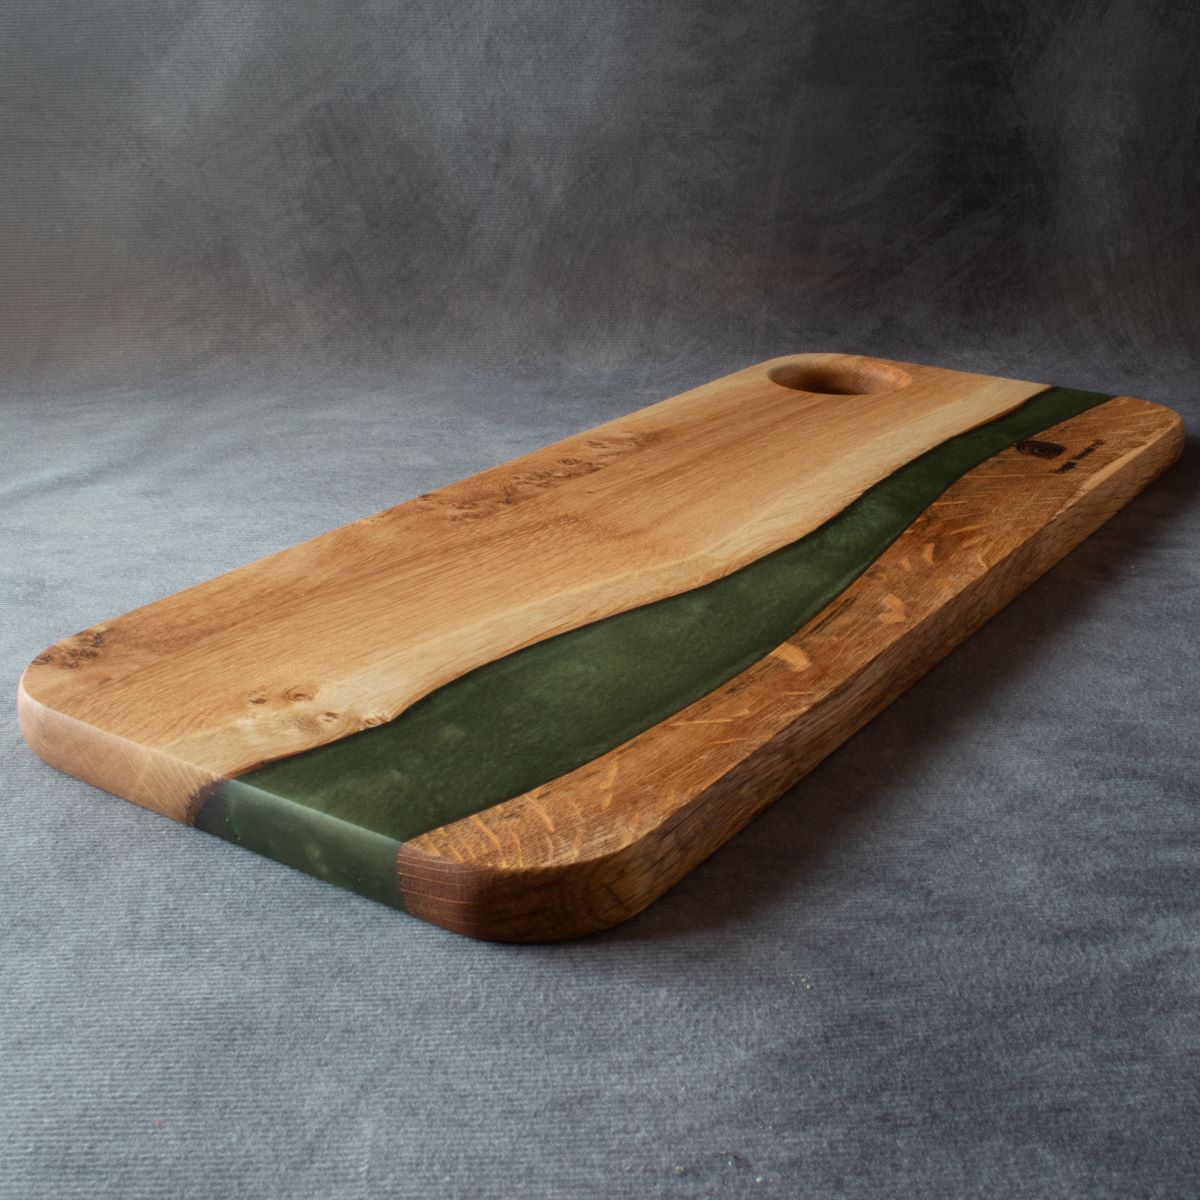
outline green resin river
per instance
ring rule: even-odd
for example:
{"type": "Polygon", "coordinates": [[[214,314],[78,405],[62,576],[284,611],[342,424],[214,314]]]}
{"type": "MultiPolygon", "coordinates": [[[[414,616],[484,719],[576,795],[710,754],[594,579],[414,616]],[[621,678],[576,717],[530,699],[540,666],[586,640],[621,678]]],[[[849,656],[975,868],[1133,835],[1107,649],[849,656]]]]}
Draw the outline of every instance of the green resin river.
{"type": "Polygon", "coordinates": [[[781,644],[860,575],[938,496],[970,469],[1017,442],[1112,398],[1104,394],[1053,387],[996,420],[945,441],[877,484],[817,530],[714,582],[564,633],[487,664],[445,685],[387,723],[263,767],[210,789],[196,820],[196,826],[387,904],[400,905],[395,862],[399,842],[496,804],[565,774],[655,725],[724,683],[781,644]]]}

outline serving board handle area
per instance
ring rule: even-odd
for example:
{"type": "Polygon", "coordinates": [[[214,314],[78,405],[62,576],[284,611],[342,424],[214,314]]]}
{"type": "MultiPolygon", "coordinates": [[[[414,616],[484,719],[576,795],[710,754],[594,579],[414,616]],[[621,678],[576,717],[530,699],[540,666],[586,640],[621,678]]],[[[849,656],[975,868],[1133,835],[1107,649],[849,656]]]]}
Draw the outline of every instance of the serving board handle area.
{"type": "Polygon", "coordinates": [[[547,941],[599,930],[637,914],[1172,464],[1183,445],[1179,416],[1147,401],[856,355],[815,352],[774,358],[343,527],[58,641],[26,668],[17,695],[25,738],[45,762],[115,794],[460,933],[497,940],[547,941]]]}

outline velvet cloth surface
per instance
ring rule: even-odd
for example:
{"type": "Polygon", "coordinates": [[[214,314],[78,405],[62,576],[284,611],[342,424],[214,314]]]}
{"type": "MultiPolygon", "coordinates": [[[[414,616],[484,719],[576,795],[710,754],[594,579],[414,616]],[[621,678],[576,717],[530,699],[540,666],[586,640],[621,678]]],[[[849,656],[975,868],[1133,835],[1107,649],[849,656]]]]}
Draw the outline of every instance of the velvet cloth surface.
{"type": "MultiPolygon", "coordinates": [[[[0,672],[12,694],[21,668],[51,640],[325,530],[767,356],[805,350],[854,351],[1160,400],[1199,429],[1200,238],[1196,221],[1200,17],[1186,5],[691,4],[16,3],[4,15],[0,120],[0,672]]],[[[462,939],[123,802],[43,766],[21,741],[12,704],[0,710],[0,1189],[5,1200],[273,1197],[1184,1197],[1200,1177],[1200,655],[1200,454],[1190,440],[1183,461],[666,896],[624,927],[562,946],[502,947],[462,939]]]]}

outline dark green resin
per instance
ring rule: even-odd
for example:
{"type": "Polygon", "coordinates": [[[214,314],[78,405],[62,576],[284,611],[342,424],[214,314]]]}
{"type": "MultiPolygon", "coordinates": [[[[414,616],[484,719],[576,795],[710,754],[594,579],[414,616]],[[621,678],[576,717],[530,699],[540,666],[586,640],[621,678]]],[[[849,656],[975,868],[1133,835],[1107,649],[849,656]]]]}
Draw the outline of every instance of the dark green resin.
{"type": "Polygon", "coordinates": [[[706,694],[768,654],[850,584],[933,500],[970,469],[1011,445],[1111,398],[1099,393],[1050,388],[998,420],[951,438],[878,483],[821,528],[715,582],[559,635],[474,670],[426,697],[391,722],[271,764],[214,788],[196,820],[198,826],[375,899],[398,905],[394,858],[399,842],[496,804],[574,769],[642,732],[706,694]]]}
{"type": "Polygon", "coordinates": [[[386,904],[402,908],[397,875],[399,841],[290,798],[253,785],[249,776],[217,786],[203,805],[195,821],[197,827],[320,878],[386,904]]]}

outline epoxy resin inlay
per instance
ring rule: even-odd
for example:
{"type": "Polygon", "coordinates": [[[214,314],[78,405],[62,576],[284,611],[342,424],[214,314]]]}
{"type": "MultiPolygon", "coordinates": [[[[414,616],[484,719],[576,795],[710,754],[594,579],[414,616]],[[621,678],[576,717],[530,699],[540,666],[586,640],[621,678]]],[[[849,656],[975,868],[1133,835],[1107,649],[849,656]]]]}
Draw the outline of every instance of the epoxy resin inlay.
{"type": "Polygon", "coordinates": [[[447,684],[386,724],[274,763],[212,788],[195,822],[197,826],[385,902],[398,903],[394,856],[399,842],[504,801],[576,768],[669,717],[739,673],[785,641],[871,564],[925,508],[962,475],[998,452],[1111,398],[1103,394],[1053,387],[996,420],[949,439],[877,484],[816,531],[712,583],[572,630],[485,665],[447,684]]]}

